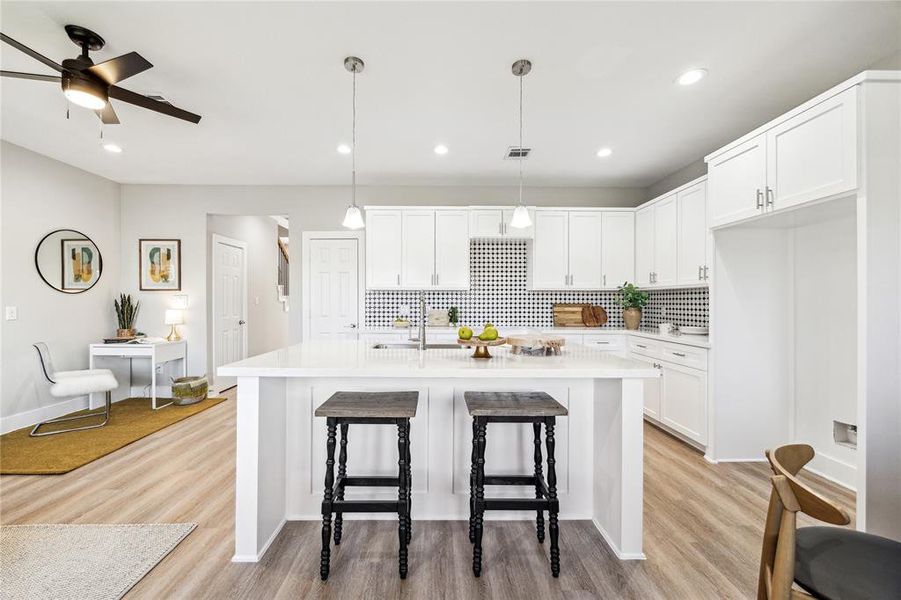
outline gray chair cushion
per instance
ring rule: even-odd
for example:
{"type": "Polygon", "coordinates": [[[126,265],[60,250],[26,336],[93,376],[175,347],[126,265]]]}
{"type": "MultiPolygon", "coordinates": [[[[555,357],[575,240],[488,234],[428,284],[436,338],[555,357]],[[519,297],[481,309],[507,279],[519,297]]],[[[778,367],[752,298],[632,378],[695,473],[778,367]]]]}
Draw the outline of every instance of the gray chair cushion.
{"type": "Polygon", "coordinates": [[[874,535],[843,528],[817,526],[797,529],[796,545],[795,582],[815,597],[830,600],[864,600],[901,599],[901,543],[874,535]]]}

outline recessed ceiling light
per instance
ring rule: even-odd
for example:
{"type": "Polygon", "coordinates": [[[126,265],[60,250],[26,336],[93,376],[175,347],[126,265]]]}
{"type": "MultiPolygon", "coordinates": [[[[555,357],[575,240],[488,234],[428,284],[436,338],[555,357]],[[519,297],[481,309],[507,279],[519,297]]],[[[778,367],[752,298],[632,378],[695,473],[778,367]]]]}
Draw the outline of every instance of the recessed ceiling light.
{"type": "Polygon", "coordinates": [[[688,86],[696,83],[705,78],[708,73],[706,69],[692,69],[681,74],[677,79],[677,83],[683,86],[688,86]]]}
{"type": "Polygon", "coordinates": [[[351,148],[349,145],[345,144],[339,144],[337,147],[337,151],[342,154],[350,154],[351,152],[351,148]]]}
{"type": "Polygon", "coordinates": [[[442,144],[439,144],[434,147],[434,153],[440,155],[444,155],[448,153],[448,147],[442,144]]]}
{"type": "Polygon", "coordinates": [[[606,147],[599,149],[597,152],[597,156],[602,158],[610,156],[612,153],[612,149],[607,147],[606,147]]]}
{"type": "Polygon", "coordinates": [[[109,152],[118,154],[123,152],[123,148],[116,144],[112,143],[104,143],[103,148],[109,152]]]}

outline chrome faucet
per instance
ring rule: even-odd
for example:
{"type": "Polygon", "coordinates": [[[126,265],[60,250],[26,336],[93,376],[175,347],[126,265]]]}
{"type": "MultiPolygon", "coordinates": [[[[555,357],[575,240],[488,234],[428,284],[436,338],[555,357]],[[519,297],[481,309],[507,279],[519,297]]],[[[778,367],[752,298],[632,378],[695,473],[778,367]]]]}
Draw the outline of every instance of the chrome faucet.
{"type": "Polygon", "coordinates": [[[421,351],[426,349],[426,307],[425,294],[424,290],[420,290],[420,314],[418,338],[418,349],[421,351]]]}

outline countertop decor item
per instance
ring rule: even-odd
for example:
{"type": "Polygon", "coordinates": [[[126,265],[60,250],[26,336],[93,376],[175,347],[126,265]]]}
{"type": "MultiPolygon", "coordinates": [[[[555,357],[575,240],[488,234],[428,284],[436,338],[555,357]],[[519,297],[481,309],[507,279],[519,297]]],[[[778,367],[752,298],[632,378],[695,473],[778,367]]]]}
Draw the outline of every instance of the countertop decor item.
{"type": "Polygon", "coordinates": [[[582,308],[582,319],[585,326],[590,327],[599,327],[607,323],[608,319],[608,316],[604,307],[598,306],[587,305],[582,308]]]}
{"type": "Polygon", "coordinates": [[[465,347],[474,347],[475,351],[471,358],[484,359],[488,359],[492,358],[488,351],[488,347],[493,346],[499,346],[506,343],[506,338],[498,338],[494,340],[486,341],[481,340],[476,337],[474,337],[467,340],[459,339],[458,338],[457,343],[465,347]]]}
{"type": "Polygon", "coordinates": [[[565,345],[565,340],[562,336],[548,335],[520,335],[516,336],[509,336],[505,339],[511,347],[513,354],[520,354],[537,356],[558,355],[561,353],[561,347],[565,345]]]}
{"type": "Polygon", "coordinates": [[[618,302],[623,309],[623,317],[626,329],[631,330],[638,330],[642,314],[642,308],[647,305],[649,298],[649,294],[641,290],[632,283],[626,282],[623,285],[618,287],[619,295],[618,302]]]}
{"type": "Polygon", "coordinates": [[[140,301],[132,301],[131,295],[122,293],[118,300],[114,300],[114,306],[118,320],[117,338],[130,338],[134,337],[136,331],[134,326],[140,306],[140,301]]]}
{"type": "Polygon", "coordinates": [[[450,327],[449,315],[447,309],[429,309],[427,314],[426,325],[432,327],[450,327]]]}
{"type": "Polygon", "coordinates": [[[207,397],[209,388],[209,383],[206,376],[191,376],[172,379],[172,394],[175,405],[184,406],[194,404],[203,400],[207,397]]]}
{"type": "Polygon", "coordinates": [[[448,317],[450,325],[456,326],[459,322],[459,308],[456,306],[451,306],[448,310],[448,317]]]}
{"type": "Polygon", "coordinates": [[[582,314],[583,308],[589,305],[585,304],[553,304],[553,313],[554,327],[585,327],[582,314]]]}
{"type": "Polygon", "coordinates": [[[182,339],[176,326],[184,323],[183,311],[176,309],[167,309],[165,312],[165,324],[171,326],[170,332],[166,339],[169,341],[179,341],[182,339]]]}
{"type": "Polygon", "coordinates": [[[709,335],[709,326],[681,326],[677,328],[679,332],[686,335],[709,335]]]}
{"type": "Polygon", "coordinates": [[[394,328],[398,328],[400,329],[405,328],[409,328],[411,324],[409,320],[401,317],[394,318],[393,324],[392,324],[394,328]]]}

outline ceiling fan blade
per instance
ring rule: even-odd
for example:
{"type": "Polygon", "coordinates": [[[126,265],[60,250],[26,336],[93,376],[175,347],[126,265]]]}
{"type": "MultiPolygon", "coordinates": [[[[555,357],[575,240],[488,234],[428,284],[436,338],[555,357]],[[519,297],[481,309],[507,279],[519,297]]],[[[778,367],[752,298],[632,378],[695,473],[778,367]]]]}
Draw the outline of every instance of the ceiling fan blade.
{"type": "Polygon", "coordinates": [[[114,124],[121,124],[114,109],[113,108],[111,103],[107,102],[106,106],[101,110],[94,111],[101,120],[103,124],[111,125],[114,124]]]}
{"type": "Polygon", "coordinates": [[[101,79],[108,84],[113,85],[127,78],[152,68],[152,64],[136,52],[132,52],[92,66],[86,69],[101,79]]]}
{"type": "Polygon", "coordinates": [[[40,81],[46,81],[60,83],[62,77],[57,76],[38,74],[9,71],[0,71],[0,76],[6,77],[35,80],[40,81]]]}
{"type": "Polygon", "coordinates": [[[57,63],[4,34],[0,31],[0,40],[10,45],[37,60],[59,72],[63,72],[63,67],[57,63]]]}
{"type": "Polygon", "coordinates": [[[173,117],[188,121],[197,124],[202,117],[176,107],[166,102],[161,102],[114,85],[109,87],[109,96],[112,98],[173,117]]]}

